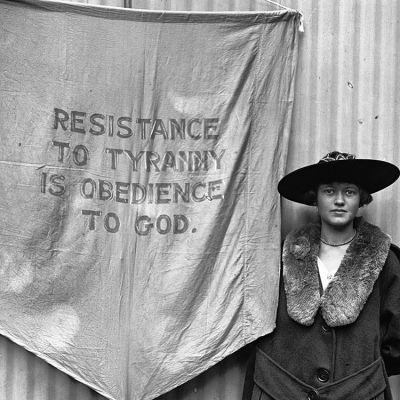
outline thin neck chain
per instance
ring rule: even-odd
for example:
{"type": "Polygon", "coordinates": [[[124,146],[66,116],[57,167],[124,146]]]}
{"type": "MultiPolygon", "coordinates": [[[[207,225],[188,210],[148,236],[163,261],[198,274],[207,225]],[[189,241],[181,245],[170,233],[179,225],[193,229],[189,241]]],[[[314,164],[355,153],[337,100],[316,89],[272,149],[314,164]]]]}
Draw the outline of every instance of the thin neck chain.
{"type": "Polygon", "coordinates": [[[352,242],[356,236],[357,232],[356,230],[354,234],[348,241],[338,244],[334,244],[326,242],[322,237],[320,237],[320,241],[326,245],[333,247],[338,247],[346,245],[352,242]]]}

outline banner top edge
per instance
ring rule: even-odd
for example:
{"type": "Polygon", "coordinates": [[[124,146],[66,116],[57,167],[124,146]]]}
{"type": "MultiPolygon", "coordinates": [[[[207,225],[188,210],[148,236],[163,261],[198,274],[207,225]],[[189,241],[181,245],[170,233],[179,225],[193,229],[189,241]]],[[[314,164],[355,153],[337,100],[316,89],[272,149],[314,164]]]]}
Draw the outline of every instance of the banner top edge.
{"type": "Polygon", "coordinates": [[[292,9],[286,9],[270,11],[183,11],[157,9],[153,10],[107,6],[58,0],[0,0],[0,3],[7,4],[35,7],[54,12],[72,12],[85,14],[89,14],[95,17],[99,16],[118,19],[143,19],[144,21],[165,22],[170,21],[161,21],[161,18],[165,17],[172,20],[171,22],[220,22],[224,20],[227,22],[244,22],[249,21],[261,23],[275,22],[289,18],[301,14],[298,10],[292,9]]]}

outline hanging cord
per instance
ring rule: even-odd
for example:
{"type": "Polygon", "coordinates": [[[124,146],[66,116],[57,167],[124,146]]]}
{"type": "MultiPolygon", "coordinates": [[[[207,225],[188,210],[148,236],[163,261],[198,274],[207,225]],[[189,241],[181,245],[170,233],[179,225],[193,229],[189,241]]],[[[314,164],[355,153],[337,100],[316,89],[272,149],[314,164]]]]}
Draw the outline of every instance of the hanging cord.
{"type": "MultiPolygon", "coordinates": [[[[304,33],[304,20],[303,15],[300,11],[299,13],[300,15],[299,28],[299,32],[300,32],[304,33]]],[[[271,0],[264,0],[267,2],[274,5],[282,8],[286,10],[291,10],[291,9],[276,2],[271,0]]]]}
{"type": "Polygon", "coordinates": [[[264,0],[267,2],[274,5],[282,8],[288,10],[289,10],[291,9],[278,3],[271,0],[264,0]]]}

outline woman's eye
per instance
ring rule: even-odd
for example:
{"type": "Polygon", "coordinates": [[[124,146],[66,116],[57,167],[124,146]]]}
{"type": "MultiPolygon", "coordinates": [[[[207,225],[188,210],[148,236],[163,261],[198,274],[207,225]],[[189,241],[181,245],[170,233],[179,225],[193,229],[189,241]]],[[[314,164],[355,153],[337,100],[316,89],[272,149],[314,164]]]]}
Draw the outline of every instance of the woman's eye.
{"type": "Polygon", "coordinates": [[[328,194],[332,194],[334,191],[334,190],[330,188],[326,188],[325,190],[324,188],[324,193],[328,194]]]}

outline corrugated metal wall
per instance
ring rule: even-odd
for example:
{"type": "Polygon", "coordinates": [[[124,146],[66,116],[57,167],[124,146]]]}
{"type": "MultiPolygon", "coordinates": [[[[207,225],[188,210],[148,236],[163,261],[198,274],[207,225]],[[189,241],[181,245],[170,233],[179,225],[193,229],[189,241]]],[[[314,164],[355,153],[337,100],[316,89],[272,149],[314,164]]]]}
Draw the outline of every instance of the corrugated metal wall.
{"type": "MultiPolygon", "coordinates": [[[[288,171],[316,161],[329,151],[335,149],[356,153],[360,157],[373,157],[382,158],[400,165],[399,136],[400,115],[398,111],[400,95],[400,3],[396,0],[286,0],[281,3],[304,12],[305,30],[301,44],[292,135],[288,161],[288,171]]],[[[0,338],[0,400],[98,400],[105,399],[4,338],[0,338]]],[[[240,351],[192,381],[159,398],[161,400],[239,400],[244,369],[245,351],[240,351]]],[[[271,10],[277,8],[259,0],[80,0],[85,3],[153,9],[211,11],[254,10],[271,10]]],[[[370,221],[379,225],[392,235],[394,241],[400,244],[400,183],[376,195],[366,214],[370,221]]],[[[314,216],[314,210],[284,202],[283,207],[283,228],[284,234],[294,226],[314,216]]],[[[400,400],[400,379],[394,378],[393,383],[395,400],[400,400]]]]}

